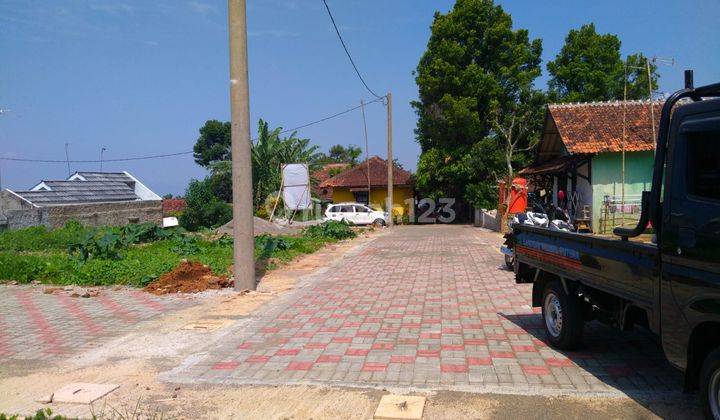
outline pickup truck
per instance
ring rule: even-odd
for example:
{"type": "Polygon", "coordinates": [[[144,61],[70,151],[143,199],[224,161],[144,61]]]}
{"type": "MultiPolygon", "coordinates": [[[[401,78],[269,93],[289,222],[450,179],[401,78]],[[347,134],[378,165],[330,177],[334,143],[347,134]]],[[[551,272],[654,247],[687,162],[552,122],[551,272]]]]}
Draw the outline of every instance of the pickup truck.
{"type": "Polygon", "coordinates": [[[673,93],[663,105],[657,140],[651,190],[643,192],[640,220],[634,229],[614,228],[615,238],[559,231],[522,225],[513,227],[514,270],[517,283],[533,283],[532,305],[542,308],[543,323],[550,345],[570,351],[580,345],[585,321],[597,320],[627,330],[636,326],[645,327],[659,336],[666,358],[684,373],[686,391],[698,390],[706,418],[720,420],[720,98],[720,83],[696,88],[686,80],[686,88],[673,93]],[[644,234],[653,238],[644,242],[637,238],[644,234]],[[653,229],[654,236],[645,234],[649,226],[653,229]]]}

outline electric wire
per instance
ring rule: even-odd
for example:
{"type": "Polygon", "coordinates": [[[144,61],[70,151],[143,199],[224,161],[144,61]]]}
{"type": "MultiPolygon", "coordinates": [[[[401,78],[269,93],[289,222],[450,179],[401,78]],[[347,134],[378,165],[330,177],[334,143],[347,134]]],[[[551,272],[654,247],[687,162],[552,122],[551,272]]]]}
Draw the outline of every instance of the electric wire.
{"type": "Polygon", "coordinates": [[[368,85],[361,74],[349,51],[347,46],[341,34],[326,0],[322,0],[324,4],[331,22],[346,54],[350,61],[358,77],[367,90],[377,99],[383,98],[375,93],[368,85]]]}
{"type": "MultiPolygon", "coordinates": [[[[71,160],[67,159],[43,159],[21,158],[4,157],[0,156],[0,161],[30,162],[35,163],[100,163],[137,161],[180,156],[194,153],[194,151],[184,151],[182,152],[131,157],[110,159],[71,160]]],[[[282,130],[279,134],[285,134],[309,127],[338,117],[346,114],[361,108],[359,105],[331,115],[293,128],[282,130]]],[[[366,103],[366,105],[382,101],[382,96],[366,103]]],[[[257,141],[256,137],[253,141],[257,141]]]]}

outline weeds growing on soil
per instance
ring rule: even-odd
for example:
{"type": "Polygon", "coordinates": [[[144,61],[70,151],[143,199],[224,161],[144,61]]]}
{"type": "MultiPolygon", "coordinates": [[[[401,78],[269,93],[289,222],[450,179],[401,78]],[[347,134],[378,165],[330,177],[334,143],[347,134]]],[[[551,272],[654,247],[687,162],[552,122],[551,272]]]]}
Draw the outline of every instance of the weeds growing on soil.
{"type": "MultiPolygon", "coordinates": [[[[202,235],[188,233],[182,230],[166,230],[150,225],[131,225],[121,228],[88,228],[74,222],[61,229],[51,230],[40,227],[0,233],[0,280],[14,280],[25,284],[34,280],[52,284],[103,285],[121,284],[143,287],[173,269],[184,259],[200,262],[209,266],[217,276],[229,275],[228,268],[232,263],[232,237],[223,237],[213,241],[202,235]]],[[[255,258],[271,270],[279,263],[290,261],[300,255],[315,252],[327,243],[354,237],[355,233],[349,226],[340,222],[332,221],[305,229],[300,236],[278,236],[262,235],[255,238],[255,258]]]]}
{"type": "Polygon", "coordinates": [[[16,415],[11,415],[0,413],[0,420],[22,420],[20,419],[29,420],[67,420],[67,417],[58,415],[53,415],[51,408],[47,408],[42,410],[38,410],[34,415],[29,417],[16,415]]]}

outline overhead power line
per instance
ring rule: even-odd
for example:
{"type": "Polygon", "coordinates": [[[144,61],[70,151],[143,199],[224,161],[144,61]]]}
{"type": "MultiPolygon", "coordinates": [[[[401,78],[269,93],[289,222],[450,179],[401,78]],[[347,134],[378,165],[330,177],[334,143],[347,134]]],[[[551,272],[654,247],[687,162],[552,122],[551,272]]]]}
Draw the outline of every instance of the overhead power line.
{"type": "MultiPolygon", "coordinates": [[[[42,159],[12,158],[4,157],[0,157],[0,160],[24,162],[47,163],[98,163],[102,161],[97,159],[93,160],[64,160],[42,159]]],[[[103,159],[102,162],[119,162],[141,160],[160,158],[177,156],[194,153],[191,150],[186,152],[181,152],[168,154],[164,154],[144,156],[113,159],[103,159]]]]}
{"type": "MultiPolygon", "coordinates": [[[[288,129],[281,131],[281,134],[283,134],[305,128],[337,117],[351,112],[360,109],[362,105],[356,106],[337,113],[323,118],[300,126],[294,128],[288,129]]],[[[378,98],[366,103],[366,105],[378,102],[383,101],[384,97],[378,97],[378,98]]]]}
{"type": "MultiPolygon", "coordinates": [[[[44,159],[0,157],[0,161],[30,162],[37,163],[61,163],[65,164],[80,163],[98,163],[119,162],[136,161],[181,156],[195,153],[192,151],[185,151],[181,152],[131,157],[124,158],[108,159],[75,160],[63,159],[44,159]]],[[[354,111],[362,107],[359,105],[331,115],[293,128],[283,130],[279,133],[283,134],[292,132],[318,124],[354,111]]],[[[366,103],[365,105],[382,101],[384,98],[378,98],[366,103]]],[[[257,139],[253,139],[255,142],[257,139]]]]}
{"type": "Polygon", "coordinates": [[[350,61],[358,77],[367,90],[376,98],[381,98],[381,96],[377,95],[368,85],[361,74],[349,51],[347,46],[340,32],[330,9],[326,0],[323,0],[326,9],[333,26],[338,37],[346,54],[350,61]]]}

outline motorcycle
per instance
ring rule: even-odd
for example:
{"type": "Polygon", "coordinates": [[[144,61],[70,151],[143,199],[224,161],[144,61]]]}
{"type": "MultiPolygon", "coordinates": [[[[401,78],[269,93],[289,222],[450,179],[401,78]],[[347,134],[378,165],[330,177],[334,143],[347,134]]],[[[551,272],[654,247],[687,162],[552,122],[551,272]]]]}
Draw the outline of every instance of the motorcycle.
{"type": "MultiPolygon", "coordinates": [[[[510,270],[514,270],[515,257],[514,244],[513,226],[518,225],[526,225],[550,229],[551,230],[571,232],[575,230],[573,225],[569,221],[569,216],[566,210],[563,210],[551,204],[547,206],[550,211],[546,212],[538,212],[532,211],[515,215],[508,223],[509,231],[504,235],[505,241],[501,248],[501,252],[504,256],[506,267],[510,270]],[[557,217],[550,220],[547,214],[551,214],[557,217]]],[[[538,203],[533,203],[533,210],[538,209],[538,203]]]]}

